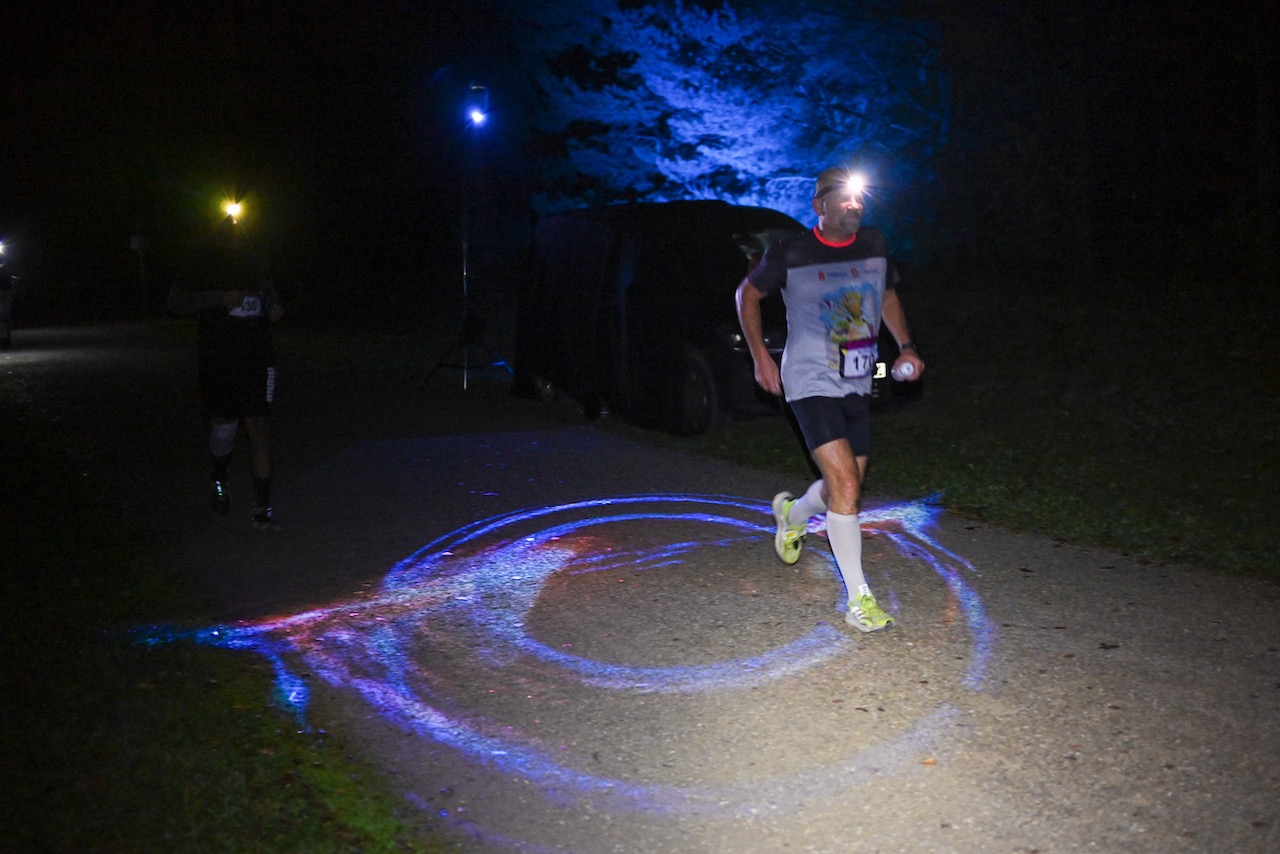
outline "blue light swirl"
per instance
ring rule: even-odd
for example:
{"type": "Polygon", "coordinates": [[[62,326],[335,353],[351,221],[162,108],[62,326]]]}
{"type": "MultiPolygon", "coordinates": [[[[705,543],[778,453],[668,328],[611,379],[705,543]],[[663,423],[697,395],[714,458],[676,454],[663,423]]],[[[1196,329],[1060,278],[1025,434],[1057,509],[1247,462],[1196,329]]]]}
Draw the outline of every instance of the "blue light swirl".
{"type": "MultiPolygon", "coordinates": [[[[278,695],[302,718],[308,701],[306,684],[289,662],[297,659],[330,685],[348,688],[405,729],[526,779],[565,802],[587,799],[615,808],[670,814],[715,810],[734,815],[800,803],[885,773],[934,741],[958,712],[945,703],[899,734],[828,767],[750,784],[698,788],[639,784],[594,775],[567,766],[533,736],[466,711],[447,680],[424,664],[435,645],[470,643],[470,667],[508,673],[513,666],[528,677],[568,680],[594,690],[640,693],[688,693],[739,690],[790,677],[858,650],[858,644],[847,634],[823,622],[788,643],[755,656],[703,665],[643,667],[599,661],[564,652],[528,635],[526,620],[552,574],[646,570],[687,562],[701,549],[774,536],[768,504],[725,496],[659,494],[599,499],[509,513],[474,522],[433,541],[390,569],[376,596],[266,621],[210,628],[185,635],[199,643],[260,652],[275,666],[278,695]],[[698,537],[618,550],[585,547],[587,541],[610,543],[610,526],[655,528],[669,522],[692,523],[698,537]]],[[[969,690],[980,690],[995,643],[981,601],[963,576],[974,568],[928,535],[939,510],[925,501],[883,507],[862,513],[863,526],[885,532],[903,556],[926,563],[945,583],[950,597],[958,603],[972,640],[972,653],[962,681],[969,690]]]]}

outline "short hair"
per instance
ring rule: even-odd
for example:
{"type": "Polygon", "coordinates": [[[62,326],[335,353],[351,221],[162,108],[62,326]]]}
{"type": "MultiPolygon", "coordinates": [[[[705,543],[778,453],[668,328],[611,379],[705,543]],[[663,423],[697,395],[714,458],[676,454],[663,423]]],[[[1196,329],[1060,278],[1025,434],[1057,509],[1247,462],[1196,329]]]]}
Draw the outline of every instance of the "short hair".
{"type": "Polygon", "coordinates": [[[849,170],[842,168],[836,167],[821,171],[817,176],[814,190],[813,199],[818,199],[847,182],[850,176],[849,170]]]}

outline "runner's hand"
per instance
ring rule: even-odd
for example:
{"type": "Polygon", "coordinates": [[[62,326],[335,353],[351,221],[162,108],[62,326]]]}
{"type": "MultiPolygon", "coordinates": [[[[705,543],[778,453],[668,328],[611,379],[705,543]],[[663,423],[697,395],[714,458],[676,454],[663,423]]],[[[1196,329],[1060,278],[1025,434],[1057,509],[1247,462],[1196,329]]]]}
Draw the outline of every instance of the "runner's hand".
{"type": "Polygon", "coordinates": [[[775,396],[782,396],[782,386],[779,365],[771,358],[755,360],[754,376],[757,383],[765,390],[775,396]]]}

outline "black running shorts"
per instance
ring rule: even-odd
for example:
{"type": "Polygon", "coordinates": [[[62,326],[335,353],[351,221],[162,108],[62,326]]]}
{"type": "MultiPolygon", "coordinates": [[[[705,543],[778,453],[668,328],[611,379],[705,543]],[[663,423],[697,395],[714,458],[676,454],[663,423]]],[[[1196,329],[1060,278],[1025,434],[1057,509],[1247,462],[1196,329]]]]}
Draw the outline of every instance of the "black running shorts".
{"type": "Polygon", "coordinates": [[[219,420],[269,416],[274,396],[275,368],[257,363],[224,363],[201,372],[200,382],[202,402],[207,416],[219,420]]]}
{"type": "Polygon", "coordinates": [[[810,453],[830,441],[847,438],[855,457],[868,456],[870,448],[870,395],[849,394],[843,398],[811,397],[789,402],[810,453]]]}

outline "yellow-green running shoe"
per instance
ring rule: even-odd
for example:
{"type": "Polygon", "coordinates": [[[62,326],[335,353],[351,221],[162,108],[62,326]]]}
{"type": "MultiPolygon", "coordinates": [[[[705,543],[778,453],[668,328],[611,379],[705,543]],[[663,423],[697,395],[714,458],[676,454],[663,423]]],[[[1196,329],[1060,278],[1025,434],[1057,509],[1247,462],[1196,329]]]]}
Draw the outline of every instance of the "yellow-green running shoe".
{"type": "Polygon", "coordinates": [[[806,526],[807,520],[802,521],[800,525],[794,525],[789,522],[789,511],[796,501],[792,499],[792,493],[783,491],[773,497],[772,508],[776,524],[775,551],[782,562],[790,566],[798,562],[807,530],[806,526]]]}
{"type": "Polygon", "coordinates": [[[846,615],[846,623],[862,632],[872,632],[892,626],[894,622],[893,618],[879,607],[873,595],[869,593],[865,593],[849,600],[846,615]]]}

